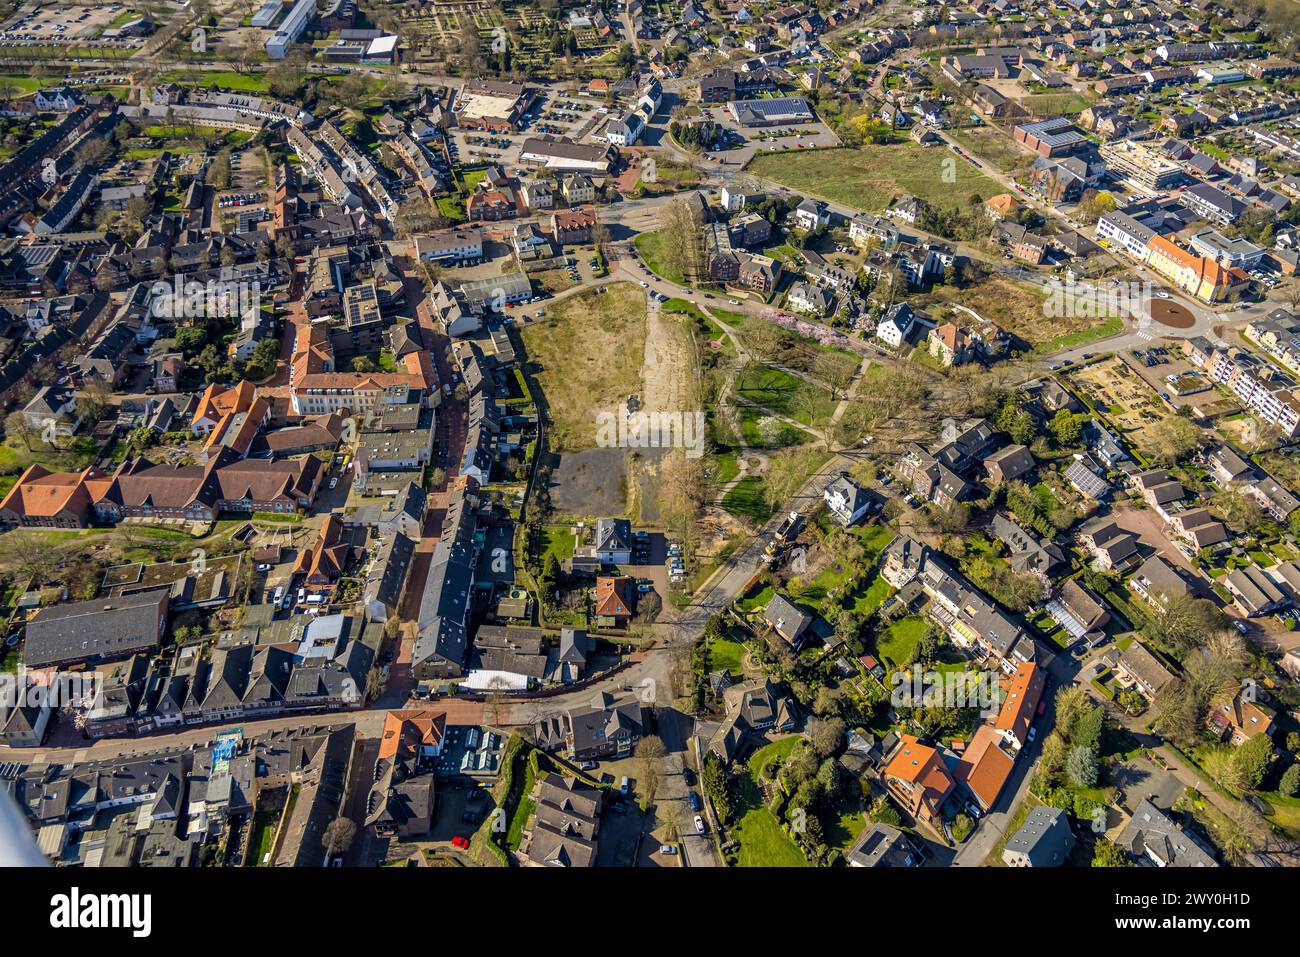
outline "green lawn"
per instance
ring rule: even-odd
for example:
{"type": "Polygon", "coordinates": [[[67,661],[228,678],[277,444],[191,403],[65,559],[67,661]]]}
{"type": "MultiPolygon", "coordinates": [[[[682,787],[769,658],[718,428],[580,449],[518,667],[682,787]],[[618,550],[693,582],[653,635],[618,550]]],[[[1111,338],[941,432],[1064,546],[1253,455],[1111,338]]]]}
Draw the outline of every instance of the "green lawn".
{"type": "Polygon", "coordinates": [[[1049,354],[1085,345],[1092,342],[1118,335],[1123,332],[1124,324],[1122,317],[1109,317],[1101,324],[1078,330],[1035,345],[1034,351],[1041,354],[1049,354]]]}
{"type": "Polygon", "coordinates": [[[867,588],[849,596],[850,602],[846,605],[858,616],[865,616],[878,609],[893,592],[893,587],[878,575],[867,588]]]}
{"type": "Polygon", "coordinates": [[[737,392],[740,396],[769,410],[782,414],[803,424],[814,427],[827,421],[835,409],[835,402],[824,389],[781,369],[768,366],[762,366],[749,373],[737,384],[737,392]]]}
{"type": "Polygon", "coordinates": [[[457,197],[451,196],[437,197],[435,204],[440,215],[454,222],[464,222],[467,217],[463,202],[457,197]]]}
{"type": "Polygon", "coordinates": [[[738,453],[734,450],[715,455],[712,481],[719,487],[724,486],[739,474],[738,453]]]}
{"type": "Polygon", "coordinates": [[[912,615],[897,620],[876,636],[876,656],[897,667],[904,667],[910,659],[914,648],[929,628],[928,622],[918,616],[912,615]]]}
{"type": "Polygon", "coordinates": [[[775,594],[774,588],[770,585],[765,585],[759,589],[757,586],[739,600],[739,606],[742,611],[749,612],[765,608],[775,594]]]}
{"type": "Polygon", "coordinates": [[[20,94],[32,94],[41,89],[45,83],[39,78],[15,75],[2,75],[0,79],[0,86],[12,88],[20,94]]]}
{"type": "Polygon", "coordinates": [[[779,449],[800,443],[807,434],[795,427],[775,418],[766,412],[753,406],[741,405],[738,410],[740,416],[742,436],[745,444],[751,447],[761,449],[779,449]]]}
{"type": "Polygon", "coordinates": [[[765,484],[761,476],[751,475],[738,482],[724,497],[721,504],[724,509],[735,515],[748,519],[756,525],[761,525],[771,518],[774,510],[765,499],[765,484]]]}
{"type": "Polygon", "coordinates": [[[1289,797],[1276,791],[1261,793],[1261,797],[1270,806],[1271,811],[1267,816],[1271,823],[1283,831],[1293,840],[1300,836],[1300,798],[1289,797]]]}
{"type": "Polygon", "coordinates": [[[661,263],[660,242],[660,235],[656,232],[647,232],[637,236],[635,243],[638,253],[651,271],[669,281],[682,285],[687,285],[687,278],[684,273],[677,270],[669,270],[661,263]]]}
{"type": "Polygon", "coordinates": [[[576,537],[569,525],[545,525],[540,529],[540,555],[544,563],[546,553],[553,553],[559,561],[572,558],[576,547],[576,537]]]}
{"type": "Polygon", "coordinates": [[[250,838],[250,848],[249,863],[253,866],[262,866],[263,859],[270,851],[274,841],[280,814],[280,810],[262,810],[256,812],[253,825],[253,832],[250,838]]]}
{"type": "Polygon", "coordinates": [[[234,71],[216,71],[194,72],[178,70],[165,75],[165,82],[174,82],[199,86],[220,87],[233,91],[255,93],[264,93],[268,90],[265,73],[241,73],[234,71]]]}
{"type": "Polygon", "coordinates": [[[740,781],[741,815],[731,831],[731,837],[740,844],[736,864],[742,867],[808,867],[807,860],[773,814],[762,802],[757,780],[762,767],[774,758],[787,756],[801,739],[796,735],[780,740],[758,750],[748,761],[748,773],[740,781]]]}
{"type": "Polygon", "coordinates": [[[883,211],[895,197],[909,193],[940,207],[962,203],[974,191],[986,198],[1004,191],[997,183],[945,149],[926,148],[909,142],[887,145],[868,145],[858,149],[839,149],[760,154],[748,165],[748,171],[802,192],[871,212],[883,211]],[[944,174],[950,170],[954,181],[946,183],[944,174]],[[944,165],[949,159],[956,165],[944,165]]]}
{"type": "Polygon", "coordinates": [[[712,641],[709,647],[710,661],[712,670],[724,670],[737,677],[743,674],[742,662],[745,650],[742,643],[720,638],[712,641]]]}

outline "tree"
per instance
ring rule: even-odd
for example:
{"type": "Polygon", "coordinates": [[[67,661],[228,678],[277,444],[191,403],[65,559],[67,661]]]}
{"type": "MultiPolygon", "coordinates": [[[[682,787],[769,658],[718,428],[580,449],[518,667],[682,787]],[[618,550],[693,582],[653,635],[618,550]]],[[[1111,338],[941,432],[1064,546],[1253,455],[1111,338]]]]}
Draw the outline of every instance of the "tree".
{"type": "Polygon", "coordinates": [[[1073,730],[1076,722],[1089,712],[1094,706],[1081,685],[1071,684],[1060,689],[1055,697],[1056,729],[1066,740],[1072,740],[1073,730]]]}
{"type": "Polygon", "coordinates": [[[659,272],[667,278],[672,279],[678,278],[689,279],[695,260],[695,253],[698,243],[698,225],[685,199],[678,199],[665,206],[660,217],[660,228],[657,235],[657,253],[659,272]]]}
{"type": "Polygon", "coordinates": [[[1161,420],[1148,431],[1149,440],[1153,461],[1164,466],[1172,465],[1185,458],[1203,446],[1206,439],[1202,430],[1188,419],[1181,416],[1170,416],[1161,420]]]}
{"type": "Polygon", "coordinates": [[[1085,191],[1077,209],[1077,216],[1089,224],[1095,224],[1102,215],[1115,209],[1117,204],[1114,196],[1108,192],[1089,189],[1085,191]]]}
{"type": "Polygon", "coordinates": [[[769,363],[779,358],[787,346],[787,335],[775,324],[763,321],[746,325],[743,335],[744,345],[756,363],[769,363]]]}
{"type": "Polygon", "coordinates": [[[1031,443],[1037,433],[1037,423],[1033,416],[1012,396],[1004,401],[995,419],[995,425],[1001,431],[1007,432],[1014,442],[1023,445],[1031,443]]]}
{"type": "Polygon", "coordinates": [[[1080,717],[1075,723],[1071,733],[1070,740],[1072,745],[1087,748],[1095,754],[1099,752],[1104,720],[1104,710],[1099,706],[1093,708],[1080,717]]]}
{"type": "Polygon", "coordinates": [[[705,753],[703,766],[701,770],[701,783],[719,821],[724,825],[730,822],[734,808],[730,792],[730,782],[724,765],[718,756],[711,751],[705,753]]]}
{"type": "Polygon", "coordinates": [[[18,436],[23,442],[28,451],[32,450],[31,440],[32,431],[24,413],[20,410],[16,410],[8,415],[5,420],[5,431],[7,435],[18,436]]]}
{"type": "Polygon", "coordinates": [[[810,722],[808,732],[809,739],[816,753],[821,757],[826,758],[838,751],[845,732],[845,724],[841,718],[831,718],[827,719],[815,719],[810,722]]]}
{"type": "Polygon", "coordinates": [[[1094,843],[1094,851],[1091,867],[1120,868],[1133,866],[1131,859],[1121,847],[1105,837],[1098,837],[1094,843]]]}
{"type": "Polygon", "coordinates": [[[357,831],[357,826],[353,821],[345,817],[338,817],[327,825],[322,835],[322,844],[330,854],[344,854],[350,849],[357,831]]]}
{"type": "Polygon", "coordinates": [[[770,456],[768,469],[764,478],[764,497],[768,505],[775,510],[792,498],[807,481],[811,457],[817,454],[815,450],[808,447],[800,447],[782,450],[770,456]]]}
{"type": "Polygon", "coordinates": [[[831,351],[820,352],[814,361],[813,374],[827,384],[832,398],[838,398],[851,384],[857,369],[857,360],[847,358],[831,351]]]}
{"type": "Polygon", "coordinates": [[[1284,795],[1290,797],[1295,797],[1300,795],[1300,763],[1294,763],[1282,774],[1279,786],[1279,791],[1284,795]]]}
{"type": "Polygon", "coordinates": [[[1223,615],[1210,601],[1187,594],[1170,597],[1167,602],[1157,603],[1152,613],[1150,629],[1157,640],[1182,653],[1201,644],[1209,635],[1219,630],[1223,624],[1223,615]]]}
{"type": "Polygon", "coordinates": [[[1215,840],[1227,861],[1234,866],[1241,866],[1249,860],[1253,851],[1268,839],[1270,832],[1268,824],[1259,814],[1241,802],[1232,802],[1223,810],[1226,820],[1222,821],[1215,835],[1215,840]]]}
{"type": "Polygon", "coordinates": [[[635,757],[638,763],[640,779],[638,786],[646,806],[653,803],[660,777],[661,763],[667,751],[661,738],[651,735],[641,739],[635,750],[635,757]]]}
{"type": "Polygon", "coordinates": [[[1155,697],[1152,711],[1151,728],[1175,743],[1186,744],[1195,740],[1200,728],[1201,708],[1197,701],[1185,692],[1185,681],[1175,680],[1166,685],[1155,697]]]}
{"type": "Polygon", "coordinates": [[[662,458],[659,470],[659,501],[661,518],[666,526],[676,532],[688,556],[692,554],[700,533],[700,524],[696,519],[703,505],[705,487],[703,458],[691,458],[681,449],[674,449],[662,458]]]}
{"type": "Polygon", "coordinates": [[[1257,534],[1263,530],[1270,520],[1254,498],[1230,488],[1225,488],[1214,495],[1211,502],[1213,509],[1227,527],[1236,533],[1257,534]]]}
{"type": "Polygon", "coordinates": [[[1258,789],[1262,783],[1271,763],[1273,756],[1272,743],[1267,734],[1256,734],[1234,751],[1234,762],[1240,770],[1243,783],[1247,789],[1254,790],[1258,789]]]}
{"type": "Polygon", "coordinates": [[[1074,746],[1069,750],[1066,763],[1066,772],[1071,784],[1076,787],[1083,788],[1089,788],[1096,785],[1099,773],[1095,753],[1090,749],[1083,746],[1074,746]]]}
{"type": "Polygon", "coordinates": [[[1077,414],[1064,409],[1058,411],[1050,422],[1049,427],[1057,444],[1062,447],[1071,447],[1077,445],[1081,439],[1083,427],[1089,418],[1083,413],[1077,414]]]}

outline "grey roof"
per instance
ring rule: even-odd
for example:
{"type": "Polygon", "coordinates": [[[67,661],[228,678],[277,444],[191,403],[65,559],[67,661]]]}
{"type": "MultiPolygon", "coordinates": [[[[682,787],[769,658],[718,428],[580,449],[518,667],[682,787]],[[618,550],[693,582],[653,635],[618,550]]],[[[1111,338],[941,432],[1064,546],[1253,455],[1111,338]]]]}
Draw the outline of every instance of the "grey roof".
{"type": "Polygon", "coordinates": [[[379,601],[389,608],[395,608],[404,587],[415,549],[414,543],[407,537],[399,532],[383,543],[376,552],[370,578],[365,591],[365,600],[370,601],[379,601]]]}
{"type": "Polygon", "coordinates": [[[1064,552],[1054,542],[1042,540],[1009,518],[999,513],[994,516],[991,529],[995,538],[1007,546],[1011,553],[1010,560],[1014,571],[1049,571],[1065,560],[1064,552]]]}
{"type": "Polygon", "coordinates": [[[782,594],[776,593],[770,601],[764,613],[765,621],[789,640],[797,640],[813,619],[812,615],[802,610],[782,594]]]}
{"type": "Polygon", "coordinates": [[[567,714],[569,725],[573,738],[573,750],[579,753],[602,745],[621,730],[626,730],[634,737],[640,737],[643,729],[643,716],[640,704],[637,700],[615,705],[609,695],[598,695],[593,700],[591,706],[585,709],[570,710],[567,714]]]}
{"type": "Polygon", "coordinates": [[[602,792],[578,780],[548,773],[539,782],[535,822],[524,854],[533,863],[546,866],[585,867],[595,865],[600,816],[603,802],[602,792]]]}
{"type": "Polygon", "coordinates": [[[1065,478],[1072,483],[1079,492],[1091,498],[1099,500],[1109,492],[1110,486],[1100,475],[1081,459],[1077,459],[1070,464],[1065,473],[1065,478]]]}
{"type": "Polygon", "coordinates": [[[476,525],[467,491],[462,487],[452,492],[444,522],[442,537],[435,548],[432,564],[427,577],[418,617],[419,633],[412,653],[412,667],[441,660],[457,670],[463,666],[469,639],[465,627],[474,579],[476,551],[473,539],[476,525]]]}
{"type": "Polygon", "coordinates": [[[846,857],[852,866],[865,867],[913,867],[921,865],[921,856],[906,834],[894,827],[883,823],[877,823],[863,833],[846,853],[846,857]]]}
{"type": "Polygon", "coordinates": [[[68,662],[118,658],[157,648],[161,639],[160,621],[165,624],[168,602],[167,591],[161,590],[136,595],[56,605],[42,610],[27,627],[23,659],[28,668],[68,662]]]}
{"type": "Polygon", "coordinates": [[[1180,597],[1187,594],[1189,590],[1186,582],[1169,563],[1158,554],[1153,554],[1139,567],[1129,581],[1138,581],[1148,595],[1163,595],[1169,598],[1180,597]]]}
{"type": "Polygon", "coordinates": [[[1211,853],[1194,835],[1184,830],[1163,811],[1155,806],[1149,799],[1143,799],[1116,842],[1136,856],[1151,858],[1162,866],[1187,867],[1219,867],[1211,853]]]}
{"type": "Polygon", "coordinates": [[[1061,809],[1040,805],[1031,811],[1021,828],[1010,838],[1005,846],[1004,856],[1012,853],[1024,855],[1029,859],[1030,867],[1062,866],[1074,846],[1075,840],[1065,812],[1061,809]]]}

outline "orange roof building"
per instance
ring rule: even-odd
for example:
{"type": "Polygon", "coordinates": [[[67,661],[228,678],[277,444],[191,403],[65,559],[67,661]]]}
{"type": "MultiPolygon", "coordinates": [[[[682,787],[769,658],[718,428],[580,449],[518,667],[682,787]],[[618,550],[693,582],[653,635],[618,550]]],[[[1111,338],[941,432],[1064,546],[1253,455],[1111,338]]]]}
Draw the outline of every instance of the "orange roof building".
{"type": "Polygon", "coordinates": [[[633,615],[631,594],[632,578],[624,576],[613,577],[608,576],[596,578],[595,613],[600,616],[616,618],[629,618],[633,615]]]}
{"type": "Polygon", "coordinates": [[[1239,691],[1231,702],[1224,703],[1211,710],[1207,718],[1207,726],[1222,739],[1230,740],[1234,746],[1240,746],[1259,734],[1271,737],[1273,726],[1273,715],[1266,709],[1246,698],[1239,691]]]}
{"type": "Polygon", "coordinates": [[[993,807],[1014,767],[1015,757],[1002,747],[1003,740],[992,724],[983,724],[978,728],[956,767],[957,780],[966,788],[981,808],[986,812],[993,807]]]}
{"type": "Polygon", "coordinates": [[[303,549],[299,554],[294,569],[294,574],[304,574],[304,587],[311,591],[333,590],[345,570],[350,550],[350,544],[343,540],[343,523],[335,513],[326,516],[317,539],[311,547],[303,549]]]}
{"type": "Polygon", "coordinates": [[[1154,270],[1172,281],[1180,288],[1207,302],[1217,302],[1244,288],[1249,282],[1249,276],[1238,267],[1224,267],[1210,258],[1199,256],[1184,249],[1168,238],[1157,234],[1149,238],[1147,264],[1154,270]]]}
{"type": "Polygon", "coordinates": [[[214,383],[208,385],[201,397],[191,421],[191,432],[196,435],[204,435],[216,428],[225,417],[248,411],[253,404],[256,394],[256,387],[246,380],[242,380],[234,387],[227,387],[214,383]]]}
{"type": "Polygon", "coordinates": [[[985,201],[984,205],[988,215],[998,219],[1005,219],[1013,216],[1023,205],[1009,193],[1003,193],[992,197],[985,201]]]}
{"type": "Polygon", "coordinates": [[[378,759],[414,767],[423,758],[436,757],[441,751],[446,733],[446,712],[424,709],[392,711],[387,713],[379,747],[378,759]]]}
{"type": "Polygon", "coordinates": [[[242,458],[247,455],[256,437],[269,422],[271,415],[271,405],[262,397],[255,397],[246,409],[224,413],[216,425],[208,434],[208,439],[200,455],[201,460],[205,461],[223,447],[228,447],[242,458]]]}
{"type": "Polygon", "coordinates": [[[346,410],[353,414],[367,412],[376,406],[383,392],[394,387],[420,390],[425,393],[434,388],[436,376],[431,359],[425,350],[412,351],[401,359],[405,372],[375,373],[335,372],[334,352],[325,322],[312,323],[304,319],[299,323],[294,352],[290,367],[292,410],[301,415],[329,414],[346,410]]]}
{"type": "Polygon", "coordinates": [[[1032,662],[1020,662],[1009,680],[999,713],[993,725],[996,732],[1017,751],[1027,743],[1029,730],[1042,695],[1044,686],[1044,671],[1032,662]]]}
{"type": "Polygon", "coordinates": [[[0,502],[0,526],[79,528],[87,527],[93,512],[94,495],[90,486],[97,480],[102,484],[109,476],[94,467],[78,472],[50,472],[37,464],[27,468],[10,491],[0,502]]]}
{"type": "Polygon", "coordinates": [[[914,816],[926,821],[937,820],[945,802],[955,788],[954,781],[937,749],[921,744],[913,735],[901,735],[900,744],[883,771],[886,784],[892,795],[914,816]]]}

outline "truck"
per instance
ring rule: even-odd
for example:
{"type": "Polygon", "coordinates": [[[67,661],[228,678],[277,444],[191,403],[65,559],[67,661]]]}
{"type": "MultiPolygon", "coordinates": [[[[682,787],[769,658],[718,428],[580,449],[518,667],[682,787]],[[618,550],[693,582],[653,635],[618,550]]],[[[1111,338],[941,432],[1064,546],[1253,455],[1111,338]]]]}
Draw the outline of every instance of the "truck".
{"type": "Polygon", "coordinates": [[[782,545],[794,540],[803,527],[803,517],[798,511],[790,511],[776,531],[774,540],[782,545]]]}
{"type": "Polygon", "coordinates": [[[782,551],[784,547],[795,539],[803,527],[803,517],[798,511],[792,511],[787,514],[766,546],[764,552],[763,561],[768,564],[772,564],[782,551]]]}

